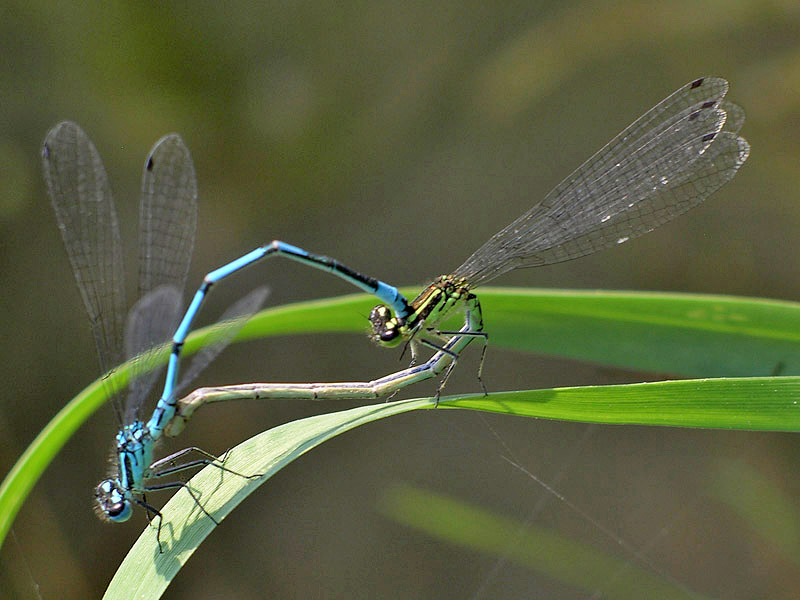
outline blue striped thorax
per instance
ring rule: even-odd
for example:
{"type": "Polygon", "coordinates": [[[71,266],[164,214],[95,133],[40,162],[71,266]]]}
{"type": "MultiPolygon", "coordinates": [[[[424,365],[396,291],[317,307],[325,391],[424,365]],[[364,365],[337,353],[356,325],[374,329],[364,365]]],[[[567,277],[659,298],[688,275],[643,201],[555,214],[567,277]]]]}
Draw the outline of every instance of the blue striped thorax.
{"type": "Polygon", "coordinates": [[[141,492],[144,488],[144,482],[149,474],[149,466],[152,462],[153,446],[142,422],[137,419],[119,431],[116,437],[117,459],[117,477],[107,479],[98,484],[95,490],[95,497],[100,515],[115,522],[124,522],[130,517],[132,512],[131,500],[133,492],[141,492]]]}

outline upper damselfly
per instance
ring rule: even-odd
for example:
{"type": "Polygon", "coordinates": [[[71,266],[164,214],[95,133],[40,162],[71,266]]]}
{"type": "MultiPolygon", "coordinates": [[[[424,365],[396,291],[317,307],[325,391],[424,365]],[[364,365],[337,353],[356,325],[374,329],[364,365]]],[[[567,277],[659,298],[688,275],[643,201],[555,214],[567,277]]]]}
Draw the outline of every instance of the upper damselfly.
{"type": "Polygon", "coordinates": [[[438,277],[410,302],[395,287],[362,274],[330,258],[310,253],[280,241],[273,241],[208,274],[188,310],[175,337],[164,397],[150,425],[154,430],[167,425],[175,414],[177,400],[171,391],[183,339],[206,294],[216,282],[268,256],[281,256],[330,272],[380,299],[369,315],[373,340],[386,347],[409,341],[413,358],[419,345],[453,355],[439,388],[440,392],[457,358],[444,336],[453,335],[461,339],[479,337],[486,339],[480,303],[473,289],[515,268],[544,266],[581,257],[624,242],[652,230],[696,206],[730,180],[749,156],[749,144],[737,134],[744,121],[744,110],[725,100],[729,82],[717,77],[703,77],[686,84],[645,113],[603,147],[524,214],[498,233],[450,274],[438,277]],[[457,306],[465,310],[464,326],[458,331],[438,331],[437,324],[457,306]]]}

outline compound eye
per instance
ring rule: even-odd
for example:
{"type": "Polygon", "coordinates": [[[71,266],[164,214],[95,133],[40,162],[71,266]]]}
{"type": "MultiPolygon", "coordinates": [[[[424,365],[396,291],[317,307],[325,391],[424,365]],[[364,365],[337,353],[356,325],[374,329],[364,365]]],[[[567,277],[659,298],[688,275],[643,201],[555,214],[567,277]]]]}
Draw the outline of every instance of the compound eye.
{"type": "Polygon", "coordinates": [[[396,339],[399,333],[398,328],[391,328],[389,329],[383,329],[379,334],[380,341],[385,342],[390,342],[396,339]]]}
{"type": "Polygon", "coordinates": [[[112,521],[119,522],[124,522],[130,517],[132,510],[130,502],[123,500],[123,501],[115,503],[104,508],[106,514],[112,521]]]}
{"type": "Polygon", "coordinates": [[[95,494],[97,505],[98,514],[102,517],[115,522],[123,522],[129,519],[132,513],[132,507],[130,502],[120,488],[119,484],[114,480],[109,479],[102,482],[96,487],[95,494]]]}
{"type": "Polygon", "coordinates": [[[370,313],[369,319],[372,326],[372,339],[381,344],[388,346],[394,346],[402,337],[403,322],[393,316],[391,311],[386,305],[376,305],[370,313]]]}

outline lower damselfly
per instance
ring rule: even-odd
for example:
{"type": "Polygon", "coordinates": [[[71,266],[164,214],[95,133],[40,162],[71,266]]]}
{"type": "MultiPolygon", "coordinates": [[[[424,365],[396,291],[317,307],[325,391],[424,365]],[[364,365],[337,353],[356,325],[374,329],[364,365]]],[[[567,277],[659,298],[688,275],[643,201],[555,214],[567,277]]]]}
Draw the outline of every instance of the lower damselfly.
{"type": "MultiPolygon", "coordinates": [[[[197,220],[197,187],[194,167],[188,150],[179,135],[167,135],[156,143],[144,164],[140,201],[139,256],[139,299],[127,313],[123,251],[117,214],[105,168],[93,143],[77,124],[63,121],[49,132],[42,147],[44,175],[61,234],[89,319],[108,393],[119,424],[114,451],[114,463],[110,476],[95,488],[98,514],[116,523],[130,519],[133,503],[143,507],[161,523],[160,512],[145,500],[146,492],[183,488],[196,497],[183,481],[167,481],[163,478],[185,469],[211,464],[226,470],[215,457],[193,446],[154,462],[154,448],[162,432],[148,428],[141,416],[143,404],[159,375],[158,354],[175,330],[183,308],[183,290],[194,245],[197,220]],[[127,399],[122,403],[123,386],[110,373],[126,359],[130,364],[127,399]],[[200,454],[200,458],[180,464],[176,461],[192,453],[200,454]]],[[[223,315],[223,324],[215,328],[210,345],[197,354],[176,391],[184,388],[232,339],[249,316],[261,306],[267,294],[262,287],[239,301],[223,315]]]]}

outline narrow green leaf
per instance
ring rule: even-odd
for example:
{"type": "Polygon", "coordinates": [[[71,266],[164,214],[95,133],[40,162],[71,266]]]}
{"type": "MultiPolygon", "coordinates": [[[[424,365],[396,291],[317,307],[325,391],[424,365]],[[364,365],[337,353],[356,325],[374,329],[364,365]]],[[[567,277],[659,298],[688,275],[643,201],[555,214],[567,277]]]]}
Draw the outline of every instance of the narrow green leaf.
{"type": "MultiPolygon", "coordinates": [[[[644,384],[587,387],[501,393],[484,396],[458,396],[442,398],[440,408],[469,408],[511,415],[607,423],[629,423],[750,429],[800,430],[800,420],[794,399],[800,389],[800,378],[783,377],[673,381],[644,384]]],[[[258,435],[231,450],[224,466],[242,474],[263,474],[255,480],[225,473],[212,466],[207,467],[190,480],[190,485],[217,522],[221,522],[244,498],[291,461],[330,438],[363,424],[413,410],[433,408],[433,399],[416,399],[365,406],[290,422],[258,435]]],[[[107,591],[107,598],[158,598],[193,552],[217,525],[197,507],[189,494],[182,489],[165,505],[162,541],[165,551],[160,555],[154,528],[148,527],[128,554],[107,591]]]]}
{"type": "MultiPolygon", "coordinates": [[[[800,375],[800,303],[729,296],[711,295],[504,288],[479,288],[478,293],[491,346],[565,357],[632,369],[693,377],[800,375]]],[[[290,305],[261,313],[248,324],[242,336],[253,338],[294,333],[347,332],[367,333],[368,325],[364,316],[375,303],[374,297],[354,295],[326,301],[290,305]]],[[[411,296],[416,290],[404,289],[411,296]]]]}
{"type": "Polygon", "coordinates": [[[576,387],[492,393],[488,397],[473,395],[459,397],[442,404],[446,408],[466,408],[515,415],[591,423],[652,425],[701,428],[776,431],[800,431],[800,377],[765,377],[761,378],[728,378],[670,381],[621,385],[576,387]]]}
{"type": "MultiPolygon", "coordinates": [[[[364,407],[303,419],[279,426],[253,437],[232,449],[226,458],[225,466],[235,472],[248,475],[261,474],[261,478],[254,480],[224,472],[213,466],[206,467],[188,482],[206,509],[219,523],[253,491],[290,462],[327,440],[360,425],[382,418],[433,405],[433,400],[421,400],[409,400],[364,407]]],[[[129,552],[113,578],[105,594],[105,599],[158,598],[204,539],[212,532],[217,525],[198,508],[191,496],[184,490],[180,490],[163,506],[162,544],[163,554],[159,552],[155,527],[148,526],[129,552]]]]}
{"type": "MultiPolygon", "coordinates": [[[[599,362],[616,366],[689,376],[710,376],[800,374],[800,304],[757,299],[701,295],[480,288],[480,297],[492,347],[501,347],[599,362]]],[[[25,498],[48,464],[75,431],[107,398],[106,390],[97,380],[69,402],[37,436],[0,485],[0,545],[25,498]]],[[[366,315],[375,301],[371,296],[361,295],[293,304],[260,312],[236,337],[240,340],[296,333],[348,332],[366,333],[366,315]]],[[[191,354],[208,342],[211,331],[207,328],[191,334],[185,346],[185,354],[191,354]]],[[[109,375],[117,388],[124,385],[129,373],[126,365],[109,375]]],[[[164,348],[160,357],[165,363],[169,349],[164,348]]]]}

